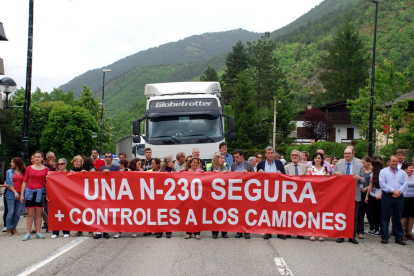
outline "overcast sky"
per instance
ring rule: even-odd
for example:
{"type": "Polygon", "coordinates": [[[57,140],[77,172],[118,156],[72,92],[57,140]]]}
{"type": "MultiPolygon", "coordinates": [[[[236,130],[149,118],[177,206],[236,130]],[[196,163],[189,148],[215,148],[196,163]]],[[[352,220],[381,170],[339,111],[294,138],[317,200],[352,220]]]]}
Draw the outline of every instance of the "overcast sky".
{"type": "MultiPolygon", "coordinates": [[[[193,0],[159,1],[108,0],[34,0],[33,70],[32,91],[38,87],[48,92],[89,70],[103,67],[131,54],[167,43],[180,40],[192,35],[231,30],[240,28],[255,32],[273,31],[288,24],[322,2],[322,0],[261,0],[251,1],[245,6],[242,1],[228,0],[213,0],[198,2],[193,0]]],[[[8,41],[0,41],[0,56],[4,61],[6,76],[14,79],[19,87],[25,87],[28,31],[29,0],[4,0],[1,5],[0,16],[8,41]]]]}

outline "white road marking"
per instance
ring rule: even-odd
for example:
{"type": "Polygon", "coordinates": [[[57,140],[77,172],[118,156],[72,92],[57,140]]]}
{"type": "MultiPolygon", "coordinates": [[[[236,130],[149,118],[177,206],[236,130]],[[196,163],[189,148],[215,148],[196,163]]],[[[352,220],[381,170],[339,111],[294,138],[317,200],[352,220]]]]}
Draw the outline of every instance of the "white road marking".
{"type": "Polygon", "coordinates": [[[87,239],[87,237],[80,237],[65,245],[53,252],[47,257],[32,265],[15,275],[18,276],[25,276],[30,274],[58,257],[73,248],[81,243],[87,239]]]}
{"type": "Polygon", "coordinates": [[[286,263],[282,257],[275,257],[274,260],[277,267],[281,275],[282,276],[293,276],[293,274],[288,267],[286,263]]]}

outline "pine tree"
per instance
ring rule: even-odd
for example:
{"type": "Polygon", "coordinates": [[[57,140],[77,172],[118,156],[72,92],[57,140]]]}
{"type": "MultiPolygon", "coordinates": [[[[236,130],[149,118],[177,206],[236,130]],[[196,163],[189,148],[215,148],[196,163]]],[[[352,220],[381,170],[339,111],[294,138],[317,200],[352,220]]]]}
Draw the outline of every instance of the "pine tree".
{"type": "Polygon", "coordinates": [[[280,88],[285,86],[285,77],[281,70],[278,59],[274,54],[276,47],[276,42],[270,39],[270,33],[266,33],[261,39],[252,43],[248,43],[249,46],[247,50],[249,55],[249,68],[255,72],[255,95],[257,108],[265,108],[270,111],[273,107],[272,101],[277,94],[277,92],[280,88]]]}
{"type": "Polygon", "coordinates": [[[369,53],[360,36],[357,30],[346,20],[345,24],[340,28],[334,38],[326,56],[324,56],[318,66],[325,70],[320,74],[319,79],[322,83],[326,91],[323,98],[327,101],[333,102],[334,101],[346,100],[357,96],[359,88],[364,87],[365,81],[368,77],[368,70],[370,62],[369,53]]]}
{"type": "Polygon", "coordinates": [[[233,47],[231,52],[227,55],[226,60],[226,69],[222,77],[223,83],[224,81],[224,86],[232,86],[236,83],[238,74],[248,68],[248,55],[246,49],[244,45],[241,41],[238,41],[233,47]]]}
{"type": "Polygon", "coordinates": [[[217,72],[214,68],[209,65],[208,66],[203,72],[203,74],[200,78],[201,81],[219,81],[219,78],[217,72]]]}
{"type": "Polygon", "coordinates": [[[230,99],[234,98],[235,94],[235,84],[237,83],[238,77],[237,79],[238,74],[248,68],[248,56],[247,51],[244,45],[241,41],[238,41],[233,47],[231,52],[227,55],[226,60],[226,68],[221,78],[222,82],[222,94],[227,105],[230,103],[230,99]]]}
{"type": "Polygon", "coordinates": [[[251,149],[256,141],[255,137],[257,134],[257,120],[255,103],[253,93],[254,84],[250,76],[247,71],[242,71],[238,76],[236,85],[235,90],[235,98],[231,100],[231,105],[234,110],[235,124],[236,132],[236,141],[231,141],[230,146],[237,148],[251,149]]]}

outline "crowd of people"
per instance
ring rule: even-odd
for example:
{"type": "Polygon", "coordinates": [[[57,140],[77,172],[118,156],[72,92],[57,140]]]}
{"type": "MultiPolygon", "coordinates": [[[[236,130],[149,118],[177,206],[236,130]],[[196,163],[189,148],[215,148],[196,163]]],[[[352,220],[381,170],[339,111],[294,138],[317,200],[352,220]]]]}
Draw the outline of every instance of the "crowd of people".
{"type": "MultiPolygon", "coordinates": [[[[395,242],[401,245],[406,245],[406,240],[414,240],[412,233],[414,221],[414,162],[406,162],[405,150],[397,150],[395,154],[390,156],[383,167],[383,160],[378,156],[370,157],[366,156],[361,159],[355,158],[355,149],[352,145],[345,148],[343,156],[329,156],[320,148],[310,157],[309,152],[294,150],[290,152],[291,162],[287,163],[285,159],[271,147],[266,147],[264,155],[259,152],[245,160],[243,149],[237,149],[231,154],[227,152],[228,148],[226,142],[219,144],[219,151],[213,155],[211,164],[200,158],[200,150],[196,147],[188,157],[185,152],[178,152],[175,157],[169,154],[162,159],[153,156],[151,148],[145,148],[145,159],[134,158],[128,161],[126,152],[119,153],[119,165],[113,164],[113,152],[106,152],[103,160],[99,158],[98,149],[93,149],[90,157],[76,156],[71,160],[73,172],[85,172],[98,171],[105,173],[110,171],[175,172],[191,171],[196,172],[212,171],[217,172],[254,172],[282,174],[290,176],[321,175],[329,177],[340,177],[344,175],[352,175],[355,182],[356,191],[355,198],[355,224],[353,237],[349,237],[348,241],[358,245],[357,239],[364,239],[366,234],[381,236],[381,243],[386,244],[392,234],[395,238],[395,242]],[[366,217],[370,228],[365,232],[364,221],[366,217]],[[390,220],[393,226],[390,234],[390,220]]],[[[3,229],[7,236],[18,235],[16,228],[22,213],[27,214],[26,232],[22,241],[30,240],[32,234],[39,239],[45,238],[41,231],[43,221],[43,227],[48,233],[48,223],[46,189],[46,180],[49,171],[66,172],[68,161],[63,157],[56,162],[55,154],[51,151],[46,154],[46,163],[42,152],[36,151],[31,158],[31,165],[26,168],[21,158],[16,157],[11,160],[10,167],[6,174],[6,181],[0,187],[5,187],[3,229]]],[[[110,237],[109,233],[90,232],[86,235],[97,239],[110,237]]],[[[193,235],[197,239],[201,239],[200,232],[192,233],[186,232],[185,239],[190,239],[193,235]]],[[[236,233],[235,238],[250,239],[250,233],[236,233]]],[[[324,241],[323,237],[311,236],[310,241],[324,241]]],[[[217,239],[220,231],[212,231],[212,238],[217,239]]],[[[285,239],[291,236],[278,233],[277,238],[285,239]]],[[[51,238],[57,238],[60,231],[53,231],[51,238]]],[[[121,238],[122,232],[113,234],[113,238],[121,238]]],[[[228,238],[228,232],[221,232],[221,238],[228,238]]],[[[70,231],[62,231],[65,238],[70,236],[70,231]]],[[[163,232],[155,233],[156,238],[162,238],[163,232]]],[[[344,243],[344,238],[337,238],[336,243],[344,243]]],[[[76,232],[73,236],[83,236],[84,232],[76,232]]],[[[264,239],[272,238],[272,234],[264,234],[264,239]]],[[[166,237],[171,239],[172,233],[167,232],[166,237]]],[[[137,237],[138,233],[132,233],[132,237],[137,237]]],[[[144,237],[153,233],[144,233],[144,237]]],[[[297,238],[304,239],[303,235],[297,238]]]]}

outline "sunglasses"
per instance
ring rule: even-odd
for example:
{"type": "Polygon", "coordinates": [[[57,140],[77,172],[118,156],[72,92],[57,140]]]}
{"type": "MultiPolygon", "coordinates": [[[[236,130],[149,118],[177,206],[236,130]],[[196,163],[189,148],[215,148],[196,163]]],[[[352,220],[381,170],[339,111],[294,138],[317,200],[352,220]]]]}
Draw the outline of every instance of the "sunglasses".
{"type": "Polygon", "coordinates": [[[57,163],[57,165],[66,165],[66,163],[57,163]]]}
{"type": "Polygon", "coordinates": [[[112,158],[112,156],[105,156],[105,158],[112,158]]]}

